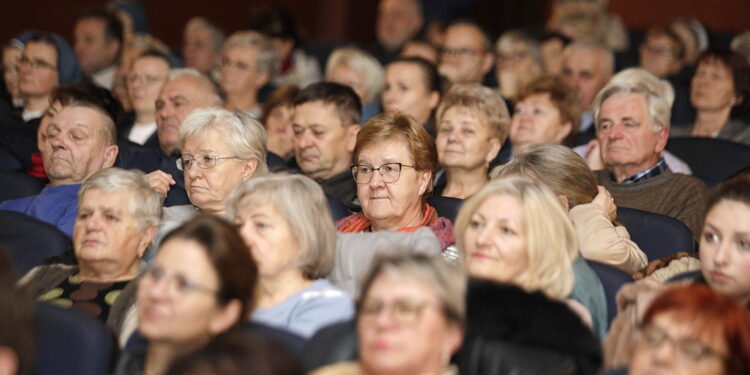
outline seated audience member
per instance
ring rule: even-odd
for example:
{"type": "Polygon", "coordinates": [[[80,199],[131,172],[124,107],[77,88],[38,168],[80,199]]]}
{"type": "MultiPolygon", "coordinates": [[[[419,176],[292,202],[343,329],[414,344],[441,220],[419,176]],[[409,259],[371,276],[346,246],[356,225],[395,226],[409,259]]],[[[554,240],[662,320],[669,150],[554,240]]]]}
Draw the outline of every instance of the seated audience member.
{"type": "Polygon", "coordinates": [[[608,11],[607,2],[596,0],[554,0],[551,5],[551,14],[546,25],[546,29],[562,33],[574,40],[591,40],[617,52],[627,51],[629,47],[628,31],[619,16],[608,11]]]}
{"type": "Polygon", "coordinates": [[[664,78],[676,76],[682,69],[684,58],[684,47],[681,40],[672,30],[665,26],[653,27],[646,31],[645,39],[639,48],[640,58],[640,67],[660,78],[664,78]]]}
{"type": "Polygon", "coordinates": [[[631,241],[627,229],[623,226],[615,223],[617,206],[606,189],[597,185],[595,177],[582,158],[569,148],[559,145],[539,145],[530,147],[514,156],[512,160],[493,171],[493,178],[514,175],[521,175],[542,182],[558,197],[572,222],[577,236],[579,249],[582,257],[617,267],[630,274],[637,272],[646,266],[648,259],[638,245],[631,241]]]}
{"type": "Polygon", "coordinates": [[[436,194],[463,199],[472,195],[488,182],[488,167],[496,157],[507,137],[510,118],[505,103],[497,91],[476,84],[454,84],[443,99],[437,111],[437,134],[436,141],[439,164],[445,169],[446,184],[436,186],[436,194]]]}
{"type": "Polygon", "coordinates": [[[660,154],[667,144],[670,125],[670,112],[669,103],[666,98],[643,83],[614,82],[603,89],[596,98],[594,109],[600,154],[605,170],[595,172],[599,183],[609,191],[619,206],[640,209],[673,217],[685,223],[697,238],[702,226],[702,214],[705,208],[707,189],[704,183],[694,177],[672,172],[660,154]]]}
{"type": "Polygon", "coordinates": [[[730,297],[713,291],[708,287],[701,285],[689,285],[665,291],[651,303],[643,318],[637,333],[636,344],[630,364],[630,375],[641,375],[657,373],[708,375],[737,375],[750,373],[750,311],[730,297]],[[665,343],[670,349],[664,349],[665,343]]]}
{"type": "Polygon", "coordinates": [[[426,202],[432,192],[437,164],[437,151],[432,137],[410,116],[399,112],[392,114],[382,114],[368,121],[358,134],[354,151],[354,164],[350,169],[356,183],[358,200],[362,206],[362,212],[343,218],[336,222],[337,230],[345,233],[366,232],[386,230],[402,232],[412,232],[421,227],[429,227],[439,239],[445,256],[450,259],[455,259],[453,228],[450,220],[438,216],[437,211],[426,202]]]}
{"type": "Polygon", "coordinates": [[[531,82],[545,73],[545,68],[539,45],[536,41],[519,30],[512,30],[502,34],[495,44],[495,50],[497,61],[495,68],[496,77],[501,95],[506,99],[515,103],[521,90],[531,82]]]}
{"type": "Polygon", "coordinates": [[[259,32],[268,37],[276,48],[277,56],[276,76],[272,77],[271,84],[277,87],[288,85],[294,85],[304,87],[322,79],[320,65],[317,59],[307,54],[302,48],[302,40],[296,23],[292,15],[286,10],[278,6],[274,6],[260,11],[252,16],[249,22],[249,29],[259,32]]]}
{"type": "Polygon", "coordinates": [[[17,284],[38,300],[81,311],[102,321],[117,337],[127,325],[127,311],[135,303],[135,294],[141,260],[155,233],[161,213],[161,201],[159,195],[151,189],[143,173],[135,170],[127,171],[117,168],[110,168],[98,172],[86,180],[78,193],[79,198],[78,216],[75,223],[73,245],[77,265],[53,264],[40,266],[30,270],[17,284]]]}
{"type": "MultiPolygon", "coordinates": [[[[607,85],[622,84],[634,85],[643,84],[650,90],[665,98],[670,107],[673,107],[675,100],[675,93],[673,88],[669,82],[656,76],[642,68],[627,68],[614,75],[607,85]]],[[[604,169],[599,148],[599,142],[596,138],[586,144],[577,146],[574,149],[577,153],[586,159],[589,166],[593,171],[604,169]]],[[[667,166],[675,173],[691,175],[692,171],[686,163],[665,149],[661,154],[667,166]]]]}
{"type": "Polygon", "coordinates": [[[273,92],[265,103],[263,109],[260,121],[266,129],[268,160],[269,167],[283,164],[294,155],[294,136],[292,128],[294,107],[294,101],[300,91],[299,87],[292,85],[280,87],[273,92]]]}
{"type": "Polygon", "coordinates": [[[349,210],[359,211],[359,205],[356,201],[356,186],[351,174],[350,167],[357,134],[361,127],[360,122],[361,107],[359,98],[351,87],[329,82],[319,82],[304,88],[294,101],[293,123],[295,163],[304,174],[318,182],[326,193],[343,203],[349,210]]]}
{"type": "Polygon", "coordinates": [[[124,43],[123,28],[122,24],[115,14],[103,10],[94,10],[77,17],[73,33],[75,54],[81,67],[82,72],[96,84],[109,90],[113,88],[115,75],[124,43]]]}
{"type": "Polygon", "coordinates": [[[147,50],[133,60],[129,73],[126,79],[129,100],[132,106],[135,116],[134,122],[122,131],[124,138],[131,142],[153,148],[158,147],[158,143],[156,119],[156,108],[155,103],[158,98],[162,87],[168,78],[170,70],[170,62],[165,54],[152,50],[147,50]]]}
{"type": "Polygon", "coordinates": [[[560,79],[550,76],[542,76],[523,88],[518,95],[512,118],[509,137],[514,153],[520,152],[533,145],[548,144],[572,144],[579,127],[580,115],[580,109],[575,91],[566,86],[560,79]]]}
{"type": "Polygon", "coordinates": [[[439,67],[440,74],[446,78],[450,84],[463,83],[483,83],[485,77],[491,70],[494,65],[494,58],[491,41],[486,32],[476,23],[466,20],[459,20],[450,24],[445,31],[441,52],[439,67]]]}
{"type": "MultiPolygon", "coordinates": [[[[162,42],[150,35],[144,34],[138,34],[125,41],[121,55],[120,61],[115,74],[114,83],[111,92],[118,98],[126,112],[133,112],[134,110],[129,91],[128,80],[131,74],[132,66],[135,60],[145,53],[147,53],[153,57],[163,58],[167,63],[167,75],[171,66],[179,64],[171,53],[168,47],[162,42]]],[[[159,90],[166,79],[166,76],[159,85],[159,90]]],[[[152,107],[155,99],[151,99],[152,107]]],[[[158,95],[159,91],[158,89],[155,94],[158,95]]],[[[124,136],[122,138],[126,139],[128,137],[124,136]]]]}
{"type": "Polygon", "coordinates": [[[440,78],[434,65],[420,58],[398,57],[386,66],[385,73],[385,88],[382,95],[383,110],[387,113],[401,111],[412,116],[432,134],[435,133],[433,114],[440,101],[441,94],[440,85],[440,78]]]}
{"type": "Polygon", "coordinates": [[[111,167],[117,158],[118,150],[115,125],[107,107],[106,98],[83,96],[73,100],[61,102],[62,106],[49,123],[40,138],[42,142],[40,149],[44,167],[49,183],[40,194],[30,197],[7,201],[0,203],[0,209],[18,211],[54,225],[72,237],[78,202],[77,194],[82,182],[99,170],[111,167]]]}
{"type": "Polygon", "coordinates": [[[183,172],[177,169],[176,162],[180,157],[180,151],[177,145],[178,136],[183,122],[195,109],[222,106],[222,100],[215,85],[205,76],[192,69],[172,69],[168,79],[163,86],[156,101],[156,115],[158,148],[149,149],[144,151],[127,149],[128,155],[122,158],[119,166],[125,168],[137,168],[147,173],[151,186],[165,197],[164,206],[184,205],[188,203],[188,198],[185,191],[183,172]]]}
{"type": "Polygon", "coordinates": [[[462,344],[465,309],[466,277],[460,268],[445,261],[440,257],[397,253],[379,257],[364,280],[362,295],[358,303],[357,325],[359,361],[335,364],[315,370],[312,375],[357,374],[383,375],[390,374],[457,374],[457,369],[449,364],[449,360],[462,344]]]}
{"type": "Polygon", "coordinates": [[[359,97],[362,105],[362,123],[366,122],[370,118],[381,112],[378,100],[385,84],[385,79],[383,67],[373,56],[355,47],[345,47],[334,50],[328,59],[325,72],[325,81],[334,82],[351,87],[359,97]]]}
{"type": "Polygon", "coordinates": [[[194,352],[190,352],[175,360],[166,375],[196,375],[200,374],[243,375],[304,375],[305,373],[299,359],[274,340],[238,329],[233,329],[214,338],[204,347],[194,352]]]}
{"type": "Polygon", "coordinates": [[[18,87],[18,70],[20,61],[24,47],[23,41],[18,38],[23,38],[23,35],[13,38],[4,43],[2,47],[2,68],[4,88],[4,92],[2,93],[3,105],[1,116],[6,117],[6,111],[11,111],[17,108],[23,108],[23,100],[20,95],[18,87]]]}
{"type": "Polygon", "coordinates": [[[247,31],[240,31],[231,35],[224,44],[222,51],[219,85],[226,97],[225,109],[244,111],[258,119],[261,114],[261,103],[258,96],[260,89],[271,81],[275,75],[278,57],[276,49],[269,39],[257,32],[247,31]]]}
{"type": "Polygon", "coordinates": [[[406,58],[421,58],[437,67],[439,56],[439,52],[436,46],[432,45],[425,37],[419,37],[407,41],[404,45],[399,56],[406,58]]]}
{"type": "Polygon", "coordinates": [[[215,216],[202,214],[169,233],[162,243],[151,266],[140,279],[136,297],[139,334],[149,342],[144,346],[135,346],[121,355],[114,374],[164,374],[176,359],[187,353],[197,350],[209,342],[212,337],[244,323],[252,310],[257,278],[257,269],[248,249],[233,225],[215,216]]]}
{"type": "Polygon", "coordinates": [[[213,79],[216,77],[216,71],[220,63],[221,55],[221,50],[224,43],[225,35],[223,31],[216,25],[203,17],[192,17],[186,24],[183,33],[182,55],[187,68],[193,69],[213,79]]]}
{"type": "Polygon", "coordinates": [[[600,281],[579,255],[576,233],[560,202],[544,184],[518,176],[513,176],[492,181],[463,204],[456,222],[456,239],[469,275],[473,277],[514,284],[529,292],[540,291],[550,298],[566,303],[596,334],[603,336],[607,328],[605,295],[600,281]]]}
{"type": "Polygon", "coordinates": [[[323,191],[313,180],[301,175],[271,175],[250,180],[236,189],[226,204],[229,215],[239,227],[239,231],[258,265],[259,274],[256,307],[252,314],[252,321],[287,330],[304,338],[309,338],[321,327],[351,318],[354,312],[351,297],[324,279],[332,270],[336,243],[334,226],[323,191]]]}
{"type": "Polygon", "coordinates": [[[750,92],[750,66],[745,58],[734,52],[723,49],[708,49],[698,57],[695,73],[691,81],[690,96],[691,103],[697,112],[695,122],[692,126],[671,128],[670,136],[687,136],[716,138],[744,144],[750,146],[750,126],[737,117],[746,106],[750,92]]]}
{"type": "Polygon", "coordinates": [[[230,192],[244,181],[256,175],[267,173],[265,142],[265,133],[261,125],[250,115],[240,112],[234,112],[218,108],[195,109],[183,122],[177,144],[182,153],[176,163],[178,168],[184,172],[184,182],[190,205],[184,205],[169,207],[164,210],[162,228],[159,232],[164,232],[200,213],[220,216],[225,214],[224,202],[230,192]]]}
{"type": "Polygon", "coordinates": [[[19,292],[13,285],[13,277],[12,260],[0,245],[0,302],[0,354],[0,373],[10,375],[31,373],[34,361],[35,344],[34,339],[34,307],[30,298],[24,293],[19,292]]]}
{"type": "MultiPolygon", "coordinates": [[[[750,176],[746,173],[720,184],[710,197],[699,245],[700,261],[700,275],[692,282],[696,284],[705,284],[712,290],[726,295],[745,306],[750,307],[750,254],[746,249],[745,240],[750,222],[750,176]]],[[[643,325],[642,312],[647,310],[654,297],[663,291],[671,296],[676,283],[664,283],[669,279],[686,268],[685,262],[680,259],[670,262],[668,266],[637,282],[623,286],[618,293],[618,314],[612,323],[611,329],[604,342],[605,367],[614,368],[626,365],[631,358],[637,325],[643,325]]],[[[686,328],[685,332],[692,331],[686,328]]]]}
{"type": "Polygon", "coordinates": [[[424,25],[424,14],[421,0],[380,0],[378,3],[375,34],[377,42],[372,51],[373,55],[378,59],[381,64],[385,65],[391,62],[398,54],[404,50],[409,40],[417,36],[424,25]]]}
{"type": "Polygon", "coordinates": [[[559,77],[562,71],[562,57],[564,48],[571,43],[571,39],[562,34],[555,32],[547,32],[540,37],[539,42],[539,47],[543,60],[546,74],[559,77]]]}

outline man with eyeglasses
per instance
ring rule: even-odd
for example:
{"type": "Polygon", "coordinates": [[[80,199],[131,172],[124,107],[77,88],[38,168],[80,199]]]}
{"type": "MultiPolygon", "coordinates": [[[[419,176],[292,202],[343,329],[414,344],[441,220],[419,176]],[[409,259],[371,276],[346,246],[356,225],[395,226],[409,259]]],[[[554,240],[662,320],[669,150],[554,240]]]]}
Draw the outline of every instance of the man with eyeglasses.
{"type": "Polygon", "coordinates": [[[440,55],[439,72],[448,79],[451,84],[460,83],[483,83],[485,77],[494,65],[494,58],[491,48],[491,42],[488,36],[478,24],[465,20],[460,20],[449,25],[445,32],[444,40],[440,55]]]}
{"type": "Polygon", "coordinates": [[[121,131],[121,138],[139,145],[150,147],[158,147],[155,103],[161,89],[168,77],[170,69],[170,63],[166,55],[154,50],[147,50],[134,60],[129,74],[126,78],[126,88],[133,107],[135,117],[134,122],[121,131]]]}

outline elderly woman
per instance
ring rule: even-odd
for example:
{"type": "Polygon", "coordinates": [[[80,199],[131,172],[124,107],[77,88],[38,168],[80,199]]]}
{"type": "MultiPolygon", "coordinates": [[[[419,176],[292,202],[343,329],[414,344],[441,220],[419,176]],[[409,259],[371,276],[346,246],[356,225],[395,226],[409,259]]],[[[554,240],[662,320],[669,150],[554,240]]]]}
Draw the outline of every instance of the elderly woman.
{"type": "Polygon", "coordinates": [[[47,265],[34,268],[19,281],[18,285],[40,300],[79,310],[104,322],[115,334],[119,334],[125,323],[127,310],[135,301],[135,290],[142,256],[154,236],[161,212],[161,200],[159,195],[151,189],[143,173],[135,170],[128,171],[116,168],[109,168],[95,173],[82,184],[78,194],[78,215],[74,227],[73,246],[78,266],[58,264],[47,265]]]}
{"type": "Polygon", "coordinates": [[[750,373],[750,311],[730,297],[713,291],[708,287],[701,285],[690,285],[673,289],[662,294],[651,303],[643,318],[630,364],[630,374],[639,375],[659,373],[705,375],[738,375],[750,373]],[[663,349],[666,343],[670,350],[663,349]]]}
{"type": "Polygon", "coordinates": [[[574,265],[579,260],[576,234],[572,225],[559,201],[546,186],[523,177],[513,176],[492,181],[463,204],[456,221],[456,239],[469,274],[474,277],[515,284],[530,292],[540,291],[550,298],[564,302],[601,335],[606,331],[606,306],[604,292],[600,282],[584,262],[574,265]]]}
{"type": "Polygon", "coordinates": [[[545,72],[544,60],[538,42],[521,31],[517,30],[512,30],[502,34],[495,44],[495,50],[498,61],[495,70],[497,81],[499,85],[500,92],[504,98],[516,102],[520,91],[527,85],[545,72]]]}
{"type": "Polygon", "coordinates": [[[358,133],[353,153],[354,161],[352,173],[357,186],[357,195],[362,208],[362,212],[343,218],[336,222],[337,231],[350,233],[389,230],[403,232],[411,232],[423,226],[429,227],[441,241],[441,246],[444,251],[454,244],[452,225],[449,220],[438,216],[437,211],[426,202],[432,191],[437,161],[437,153],[434,141],[422,126],[417,123],[414,118],[401,112],[391,114],[382,114],[368,121],[358,133]]]}
{"type": "Polygon", "coordinates": [[[294,101],[300,91],[299,87],[295,85],[289,85],[280,87],[273,92],[265,103],[260,120],[266,130],[269,167],[273,159],[282,163],[294,155],[294,137],[292,129],[294,101]]]}
{"type": "Polygon", "coordinates": [[[364,374],[375,375],[398,374],[457,374],[456,369],[448,364],[450,358],[460,347],[463,336],[463,326],[466,307],[464,299],[466,284],[465,276],[460,268],[446,262],[442,258],[423,255],[411,255],[402,253],[382,256],[377,260],[365,279],[363,292],[358,305],[357,327],[359,342],[359,362],[337,364],[318,369],[313,375],[333,375],[364,374]]]}
{"type": "Polygon", "coordinates": [[[276,49],[269,39],[257,32],[241,31],[230,36],[224,44],[221,61],[220,86],[226,96],[225,108],[230,109],[244,111],[258,118],[261,113],[261,107],[258,97],[260,89],[272,79],[276,70],[278,58],[276,49]]]}
{"type": "Polygon", "coordinates": [[[458,84],[452,86],[439,106],[437,116],[437,135],[436,140],[439,163],[445,169],[446,184],[437,186],[436,193],[444,196],[464,199],[472,195],[487,183],[489,165],[497,156],[507,136],[510,119],[506,104],[496,91],[477,84],[458,84]]]}
{"type": "Polygon", "coordinates": [[[389,113],[397,111],[402,111],[412,116],[428,130],[434,127],[431,124],[433,113],[440,101],[440,79],[436,66],[423,59],[415,57],[400,57],[387,64],[385,71],[385,88],[382,95],[383,110],[389,113]]]}
{"type": "Polygon", "coordinates": [[[140,335],[148,341],[147,346],[136,346],[122,355],[114,374],[163,374],[177,357],[203,346],[214,336],[242,324],[252,307],[257,274],[256,266],[248,250],[234,226],[220,218],[210,215],[201,215],[171,232],[164,240],[151,266],[141,279],[137,293],[138,328],[140,335]]]}
{"type": "Polygon", "coordinates": [[[196,110],[186,118],[181,127],[177,145],[181,151],[181,158],[177,160],[177,167],[184,172],[185,188],[191,205],[168,207],[165,211],[163,220],[167,222],[182,222],[193,216],[198,212],[215,215],[224,215],[224,201],[231,191],[243,181],[257,174],[267,173],[265,138],[263,126],[248,114],[215,108],[205,108],[196,110]]]}
{"type": "Polygon", "coordinates": [[[332,218],[322,189],[316,182],[302,175],[270,175],[252,179],[241,185],[232,194],[226,205],[230,216],[238,226],[243,239],[258,264],[259,276],[256,301],[258,306],[251,316],[253,321],[284,329],[305,338],[312,336],[320,327],[348,319],[353,315],[353,305],[349,296],[324,279],[332,270],[336,242],[332,218]]]}
{"type": "Polygon", "coordinates": [[[690,95],[690,100],[697,113],[694,125],[686,127],[671,127],[670,136],[688,136],[717,138],[739,143],[750,145],[750,126],[735,116],[744,108],[750,94],[750,66],[745,58],[733,51],[721,49],[709,49],[699,56],[696,70],[691,82],[690,95]]]}
{"type": "Polygon", "coordinates": [[[512,146],[514,152],[520,152],[532,145],[545,144],[570,144],[578,131],[580,120],[580,109],[576,92],[564,84],[559,78],[548,76],[542,76],[532,82],[522,90],[517,99],[512,118],[509,135],[512,146]]]}
{"type": "MultiPolygon", "coordinates": [[[[746,172],[721,184],[713,193],[709,201],[699,245],[700,261],[700,275],[692,281],[697,284],[706,284],[714,291],[725,294],[744,306],[750,306],[750,254],[747,250],[747,229],[750,225],[750,174],[746,172]]],[[[605,366],[611,368],[626,365],[631,358],[637,325],[641,324],[642,312],[648,309],[650,303],[656,295],[675,286],[675,283],[663,283],[677,273],[695,268],[696,259],[687,257],[675,260],[642,280],[622,287],[618,294],[620,310],[612,323],[612,328],[604,342],[605,366]]]]}
{"type": "Polygon", "coordinates": [[[364,122],[380,112],[380,107],[377,101],[383,89],[385,80],[383,67],[380,64],[373,56],[355,47],[345,47],[334,50],[330,56],[326,65],[325,74],[325,80],[349,86],[357,93],[363,106],[362,113],[362,121],[364,122]]]}
{"type": "Polygon", "coordinates": [[[595,177],[582,158],[571,149],[560,145],[536,145],[528,148],[515,156],[511,161],[493,170],[492,177],[516,175],[522,175],[541,182],[551,189],[558,197],[572,222],[578,239],[579,249],[584,258],[611,265],[631,274],[640,270],[647,265],[647,257],[630,238],[626,228],[615,223],[617,206],[605,188],[597,185],[595,177]]]}

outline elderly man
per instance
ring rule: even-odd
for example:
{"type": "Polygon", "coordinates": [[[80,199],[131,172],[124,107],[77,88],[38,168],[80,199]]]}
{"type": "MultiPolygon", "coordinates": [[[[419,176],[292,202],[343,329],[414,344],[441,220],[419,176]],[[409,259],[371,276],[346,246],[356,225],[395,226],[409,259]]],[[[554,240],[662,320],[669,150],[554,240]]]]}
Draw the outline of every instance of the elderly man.
{"type": "Polygon", "coordinates": [[[226,109],[243,111],[257,118],[261,117],[261,108],[259,96],[260,90],[274,78],[278,62],[277,51],[270,39],[257,32],[251,31],[241,31],[230,36],[225,43],[222,51],[220,85],[226,96],[226,109]]]}
{"type": "Polygon", "coordinates": [[[104,11],[95,11],[83,15],[78,18],[74,30],[74,50],[82,71],[91,78],[93,82],[100,86],[112,90],[118,62],[123,45],[123,28],[121,22],[114,14],[104,11]]]}
{"type": "Polygon", "coordinates": [[[381,64],[385,65],[398,55],[404,44],[417,35],[424,25],[423,11],[422,7],[421,0],[382,0],[379,2],[376,22],[376,32],[377,44],[371,53],[379,60],[381,64]]]}
{"type": "Polygon", "coordinates": [[[320,183],[326,193],[342,202],[351,210],[360,210],[356,202],[356,186],[351,173],[352,154],[360,126],[361,106],[359,98],[350,87],[330,82],[321,82],[309,86],[300,92],[294,103],[293,125],[295,158],[297,165],[304,174],[320,183]]]}
{"type": "Polygon", "coordinates": [[[593,139],[595,135],[595,128],[593,127],[592,106],[597,93],[605,86],[614,73],[614,55],[607,47],[595,44],[578,42],[569,45],[563,50],[562,77],[564,83],[577,92],[580,106],[582,111],[579,133],[574,140],[574,144],[584,144],[593,139]]]}
{"type": "Polygon", "coordinates": [[[224,32],[217,26],[206,19],[201,17],[194,17],[188,21],[184,30],[182,51],[186,66],[209,76],[212,76],[219,63],[221,50],[225,36],[224,32]]]}
{"type": "Polygon", "coordinates": [[[114,122],[109,112],[104,98],[90,97],[87,102],[78,98],[62,103],[62,107],[52,118],[40,138],[40,150],[45,171],[50,183],[36,196],[7,201],[0,204],[0,209],[18,211],[54,225],[69,235],[73,235],[73,225],[76,218],[78,201],[76,196],[82,182],[99,170],[111,167],[117,158],[116,132],[114,122]]]}
{"type": "Polygon", "coordinates": [[[451,84],[460,83],[483,83],[484,78],[494,65],[494,57],[490,38],[479,25],[471,21],[461,20],[450,24],[446,30],[440,58],[439,69],[441,75],[445,76],[451,84]]]}
{"type": "Polygon", "coordinates": [[[707,186],[694,177],[672,172],[660,154],[667,144],[670,122],[670,104],[664,96],[650,89],[643,83],[622,83],[616,82],[605,87],[596,98],[594,105],[597,134],[602,161],[606,169],[595,172],[599,183],[610,191],[617,205],[649,211],[673,217],[680,220],[690,228],[696,237],[700,232],[706,204],[707,186]]]}

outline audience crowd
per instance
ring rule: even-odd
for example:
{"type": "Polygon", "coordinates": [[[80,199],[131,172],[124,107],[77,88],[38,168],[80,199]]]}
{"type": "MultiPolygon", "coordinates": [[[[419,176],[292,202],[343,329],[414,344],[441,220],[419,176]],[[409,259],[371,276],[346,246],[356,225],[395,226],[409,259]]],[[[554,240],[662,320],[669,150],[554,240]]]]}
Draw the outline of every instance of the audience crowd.
{"type": "Polygon", "coordinates": [[[750,96],[750,30],[723,46],[698,20],[679,18],[643,31],[628,30],[603,0],[553,0],[546,27],[506,30],[498,35],[472,18],[430,21],[422,0],[379,0],[372,46],[345,42],[309,49],[291,13],[279,7],[258,7],[244,29],[229,33],[205,17],[194,17],[185,24],[181,50],[173,50],[149,33],[149,18],[138,0],[113,0],[105,7],[80,14],[71,24],[72,42],[48,31],[23,31],[3,44],[0,102],[0,374],[64,373],[163,374],[651,374],[750,375],[750,96]],[[101,330],[100,350],[87,350],[68,332],[101,330]],[[100,372],[69,369],[75,358],[102,365],[100,372]],[[24,276],[13,271],[46,253],[24,276]]]}

